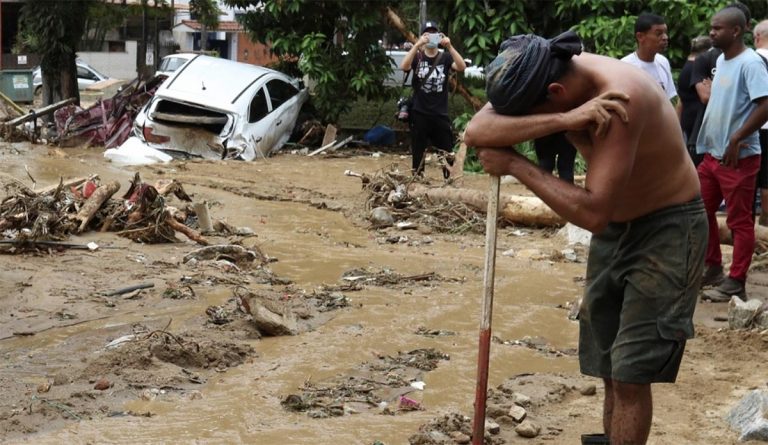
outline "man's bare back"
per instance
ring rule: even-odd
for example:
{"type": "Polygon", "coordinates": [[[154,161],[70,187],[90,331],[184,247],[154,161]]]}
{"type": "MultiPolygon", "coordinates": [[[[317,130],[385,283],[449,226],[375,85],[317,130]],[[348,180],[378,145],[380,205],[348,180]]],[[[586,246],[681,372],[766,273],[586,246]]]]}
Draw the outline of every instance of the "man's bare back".
{"type": "Polygon", "coordinates": [[[488,173],[498,175],[511,174],[517,177],[554,210],[566,219],[593,232],[598,232],[610,222],[627,221],[650,213],[655,210],[690,201],[699,195],[699,183],[695,169],[687,154],[674,108],[656,83],[639,69],[614,59],[587,53],[572,57],[572,66],[562,78],[549,86],[546,101],[532,108],[529,115],[511,116],[497,114],[489,104],[476,114],[468,126],[465,138],[466,144],[481,148],[480,157],[488,173]],[[587,162],[587,175],[584,189],[560,181],[541,170],[508,148],[491,150],[487,147],[506,147],[560,131],[566,131],[587,162]]]}
{"type": "MultiPolygon", "coordinates": [[[[640,131],[630,176],[611,219],[618,222],[628,221],[658,209],[693,200],[700,192],[698,176],[686,150],[675,111],[664,92],[653,79],[635,67],[608,57],[586,53],[572,58],[573,62],[591,67],[601,94],[612,90],[626,93],[630,98],[625,106],[629,115],[628,126],[640,126],[640,131]]],[[[568,136],[585,159],[591,171],[590,159],[595,149],[611,149],[598,141],[593,144],[588,132],[570,132],[568,136]]],[[[587,185],[591,172],[587,170],[587,185]]]]}

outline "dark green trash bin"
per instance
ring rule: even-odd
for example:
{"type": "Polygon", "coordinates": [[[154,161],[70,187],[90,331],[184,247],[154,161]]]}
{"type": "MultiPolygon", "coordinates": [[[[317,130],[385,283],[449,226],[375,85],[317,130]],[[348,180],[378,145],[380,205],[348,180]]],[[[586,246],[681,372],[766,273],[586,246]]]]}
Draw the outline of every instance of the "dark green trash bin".
{"type": "Polygon", "coordinates": [[[34,102],[33,70],[18,70],[4,70],[0,71],[0,91],[15,102],[34,102]]]}

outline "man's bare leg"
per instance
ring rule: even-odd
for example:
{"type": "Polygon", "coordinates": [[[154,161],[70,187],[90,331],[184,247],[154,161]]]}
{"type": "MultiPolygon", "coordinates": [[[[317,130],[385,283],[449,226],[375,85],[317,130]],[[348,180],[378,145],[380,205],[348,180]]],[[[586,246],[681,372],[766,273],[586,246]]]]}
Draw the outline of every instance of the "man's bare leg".
{"type": "Polygon", "coordinates": [[[652,397],[650,384],[635,384],[623,383],[613,380],[611,384],[613,399],[610,433],[611,445],[642,445],[646,443],[650,431],[652,416],[652,397]]]}
{"type": "Polygon", "coordinates": [[[604,399],[603,414],[603,419],[604,433],[606,437],[610,437],[611,431],[611,425],[613,414],[614,401],[612,379],[604,379],[605,393],[604,399]]]}

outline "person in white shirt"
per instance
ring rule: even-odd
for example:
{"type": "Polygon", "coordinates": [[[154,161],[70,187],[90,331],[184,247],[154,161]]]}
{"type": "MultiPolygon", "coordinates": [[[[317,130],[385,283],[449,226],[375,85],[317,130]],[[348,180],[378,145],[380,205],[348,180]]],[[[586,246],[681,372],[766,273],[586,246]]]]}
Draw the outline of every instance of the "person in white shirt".
{"type": "Polygon", "coordinates": [[[620,60],[638,67],[650,75],[665,92],[670,100],[676,97],[677,93],[671,71],[670,63],[667,58],[660,53],[666,50],[668,45],[668,29],[663,17],[649,13],[642,13],[637,18],[635,25],[635,37],[637,44],[636,51],[626,56],[620,60]]]}
{"type": "MultiPolygon", "coordinates": [[[[759,137],[761,148],[761,161],[757,186],[760,190],[761,206],[761,212],[758,220],[760,225],[764,226],[768,226],[768,122],[759,129],[759,137]]],[[[762,20],[755,28],[753,32],[755,49],[758,54],[768,59],[768,20],[762,20]]]]}

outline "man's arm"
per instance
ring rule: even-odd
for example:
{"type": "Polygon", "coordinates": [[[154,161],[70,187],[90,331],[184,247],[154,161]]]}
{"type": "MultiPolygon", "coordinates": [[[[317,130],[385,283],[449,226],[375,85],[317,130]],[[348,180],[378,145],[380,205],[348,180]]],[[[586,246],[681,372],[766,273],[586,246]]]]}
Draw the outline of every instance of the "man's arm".
{"type": "Polygon", "coordinates": [[[698,55],[694,61],[691,73],[691,81],[690,86],[694,87],[701,102],[706,105],[709,100],[711,92],[711,81],[713,65],[713,53],[710,51],[698,55]]]}
{"type": "Polygon", "coordinates": [[[471,120],[467,126],[465,134],[465,141],[467,145],[477,147],[506,147],[561,131],[578,131],[596,125],[598,134],[602,135],[609,126],[612,114],[616,113],[623,121],[627,122],[627,113],[621,101],[628,101],[629,97],[624,93],[613,91],[609,91],[585,103],[579,107],[564,113],[546,113],[517,116],[502,115],[495,112],[490,103],[486,104],[471,120]]]}
{"type": "Polygon", "coordinates": [[[620,195],[628,183],[633,166],[641,129],[645,120],[641,113],[637,112],[628,116],[632,123],[618,122],[612,123],[604,136],[598,136],[595,129],[589,131],[593,146],[590,157],[589,167],[584,188],[565,182],[542,170],[523,156],[513,150],[497,149],[479,149],[479,157],[487,172],[493,175],[511,174],[517,178],[557,213],[567,220],[594,233],[600,233],[611,220],[619,202],[620,195]]]}
{"type": "Polygon", "coordinates": [[[711,79],[703,79],[703,80],[695,84],[695,88],[698,96],[701,102],[706,105],[710,99],[711,93],[711,79]]]}
{"type": "Polygon", "coordinates": [[[406,54],[402,59],[400,67],[403,71],[407,72],[411,70],[413,61],[416,55],[419,51],[422,46],[428,42],[428,37],[425,32],[414,44],[410,50],[406,54]]]}
{"type": "Polygon", "coordinates": [[[756,106],[742,126],[734,132],[731,136],[723,157],[723,164],[734,169],[737,165],[739,157],[739,152],[743,146],[742,141],[748,136],[758,131],[768,119],[768,97],[760,97],[754,101],[756,106]]]}
{"type": "Polygon", "coordinates": [[[443,37],[440,43],[450,54],[453,61],[451,69],[458,72],[463,72],[466,68],[466,64],[461,56],[452,44],[450,40],[447,36],[443,36],[443,37]]]}

